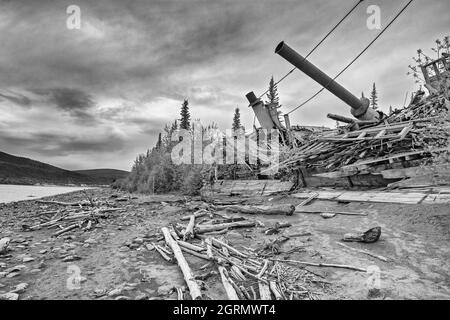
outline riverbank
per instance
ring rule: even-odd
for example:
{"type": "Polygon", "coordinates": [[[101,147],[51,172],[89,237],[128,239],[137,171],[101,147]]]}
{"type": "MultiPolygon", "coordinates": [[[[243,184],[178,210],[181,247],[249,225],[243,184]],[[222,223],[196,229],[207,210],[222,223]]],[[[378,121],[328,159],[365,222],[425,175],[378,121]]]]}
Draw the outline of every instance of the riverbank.
{"type": "MultiPolygon", "coordinates": [[[[185,300],[190,296],[178,264],[166,261],[155,249],[154,243],[166,248],[160,227],[187,223],[182,217],[203,207],[220,215],[230,214],[198,199],[172,195],[143,196],[118,193],[109,189],[94,189],[84,192],[76,192],[50,197],[57,203],[28,201],[0,205],[0,224],[1,236],[10,238],[9,251],[0,255],[0,294],[18,292],[18,299],[177,299],[176,287],[184,291],[185,300]],[[56,232],[63,230],[56,223],[44,225],[57,214],[63,216],[89,216],[83,220],[72,220],[80,226],[54,237],[56,232]],[[29,227],[45,224],[33,231],[29,227]],[[93,221],[88,228],[88,219],[93,221]],[[92,199],[94,207],[88,205],[92,199]]],[[[316,214],[295,213],[291,216],[234,214],[235,219],[239,217],[258,222],[257,226],[228,230],[224,238],[219,233],[215,237],[242,251],[259,250],[285,234],[306,234],[281,243],[271,255],[277,259],[284,259],[355,266],[364,270],[376,267],[380,270],[380,289],[375,296],[370,295],[367,285],[371,273],[321,266],[297,266],[293,269],[300,276],[296,281],[308,292],[302,299],[450,299],[449,263],[450,219],[446,204],[423,204],[415,205],[353,202],[349,203],[338,203],[334,201],[315,200],[307,209],[327,211],[333,210],[366,213],[362,216],[339,215],[327,220],[316,214]],[[381,238],[374,244],[350,243],[346,246],[387,257],[387,261],[338,245],[344,233],[364,230],[379,225],[382,230],[381,238]],[[279,229],[277,233],[266,235],[265,231],[277,223],[289,223],[290,227],[279,229]]],[[[208,264],[204,259],[185,253],[185,257],[205,295],[213,299],[227,299],[216,264],[208,264]]],[[[237,197],[215,198],[214,201],[237,202],[244,204],[298,204],[304,200],[285,196],[242,198],[237,197]]]]}

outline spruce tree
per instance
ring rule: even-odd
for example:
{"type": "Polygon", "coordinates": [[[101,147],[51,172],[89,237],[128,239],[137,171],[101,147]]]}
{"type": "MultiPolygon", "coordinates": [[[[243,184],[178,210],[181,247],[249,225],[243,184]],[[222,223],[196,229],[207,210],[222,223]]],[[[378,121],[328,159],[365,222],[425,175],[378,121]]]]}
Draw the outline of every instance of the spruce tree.
{"type": "Polygon", "coordinates": [[[273,76],[272,76],[270,81],[269,84],[269,90],[267,94],[267,99],[266,104],[274,103],[278,105],[279,103],[278,91],[277,86],[275,83],[273,76]]]}
{"type": "Polygon", "coordinates": [[[240,112],[239,108],[236,108],[235,111],[233,119],[232,127],[233,131],[235,131],[241,128],[240,113],[240,112]]]}
{"type": "Polygon", "coordinates": [[[376,88],[375,83],[373,83],[373,89],[371,93],[370,102],[370,104],[374,110],[378,109],[378,94],[376,88]]]}
{"type": "Polygon", "coordinates": [[[190,128],[190,114],[188,104],[189,104],[187,99],[186,98],[182,104],[180,115],[181,115],[180,124],[180,128],[182,129],[189,130],[190,128]]]}

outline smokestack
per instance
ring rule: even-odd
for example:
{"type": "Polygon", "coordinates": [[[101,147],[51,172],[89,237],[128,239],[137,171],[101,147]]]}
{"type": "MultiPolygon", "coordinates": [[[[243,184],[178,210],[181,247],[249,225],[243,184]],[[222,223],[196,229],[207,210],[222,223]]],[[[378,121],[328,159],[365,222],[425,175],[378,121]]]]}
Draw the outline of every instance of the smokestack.
{"type": "Polygon", "coordinates": [[[360,99],[355,96],[311,63],[282,41],[278,45],[274,51],[297,68],[324,87],[334,95],[351,107],[351,114],[360,120],[379,120],[379,115],[376,111],[369,107],[369,100],[363,97],[360,99]]]}

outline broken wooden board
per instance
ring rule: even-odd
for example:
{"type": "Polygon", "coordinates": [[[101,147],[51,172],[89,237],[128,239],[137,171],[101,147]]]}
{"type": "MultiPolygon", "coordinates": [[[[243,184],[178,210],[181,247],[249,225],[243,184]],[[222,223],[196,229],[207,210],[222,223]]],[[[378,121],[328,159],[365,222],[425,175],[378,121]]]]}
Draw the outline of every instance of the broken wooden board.
{"type": "Polygon", "coordinates": [[[450,198],[448,194],[429,194],[425,192],[394,192],[372,191],[316,191],[312,192],[302,192],[290,195],[297,198],[309,198],[314,192],[318,193],[317,199],[326,200],[346,201],[363,202],[399,203],[406,204],[433,203],[450,203],[450,198]],[[431,200],[436,198],[435,202],[431,200]]]}

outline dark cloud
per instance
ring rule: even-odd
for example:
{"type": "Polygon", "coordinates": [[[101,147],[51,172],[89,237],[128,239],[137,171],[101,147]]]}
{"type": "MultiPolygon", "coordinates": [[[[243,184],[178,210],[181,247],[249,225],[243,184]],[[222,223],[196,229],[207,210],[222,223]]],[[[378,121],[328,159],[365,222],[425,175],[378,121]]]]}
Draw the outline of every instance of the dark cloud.
{"type": "Polygon", "coordinates": [[[0,93],[0,97],[1,97],[12,102],[17,105],[25,107],[29,107],[31,104],[31,99],[25,96],[20,94],[10,95],[0,93]]]}
{"type": "Polygon", "coordinates": [[[90,113],[91,109],[95,108],[95,103],[92,97],[88,94],[81,90],[72,88],[50,88],[48,89],[32,89],[31,91],[36,94],[42,96],[46,98],[48,102],[54,104],[58,109],[66,111],[75,118],[81,121],[91,123],[95,121],[95,119],[90,113]]]}
{"type": "MultiPolygon", "coordinates": [[[[243,125],[252,128],[253,115],[246,102],[245,94],[250,91],[263,93],[272,74],[276,80],[293,67],[273,52],[277,43],[283,40],[304,55],[354,4],[354,0],[329,1],[321,0],[106,0],[87,1],[15,0],[1,2],[0,19],[0,100],[0,112],[9,111],[7,119],[0,123],[2,150],[17,150],[19,145],[24,151],[20,154],[43,152],[41,156],[51,162],[54,157],[68,155],[67,164],[87,167],[104,166],[103,161],[107,160],[117,167],[128,168],[128,161],[134,158],[135,153],[150,147],[165,124],[179,117],[179,108],[183,99],[189,98],[192,118],[201,118],[204,123],[216,122],[222,127],[229,128],[235,106],[241,108],[243,125]],[[66,6],[76,4],[81,7],[82,30],[67,30],[66,25],[66,6]],[[31,131],[29,135],[14,135],[18,123],[31,131]],[[58,134],[48,136],[42,132],[42,121],[58,134]],[[79,136],[89,128],[91,137],[79,136]],[[29,108],[9,108],[8,103],[29,108]],[[116,153],[121,148],[129,153],[116,153]],[[34,88],[28,96],[26,88],[34,88]]],[[[362,91],[368,92],[375,81],[379,90],[381,107],[403,103],[404,94],[415,89],[414,82],[405,76],[409,59],[419,47],[425,50],[432,46],[435,39],[448,34],[448,17],[442,14],[450,9],[449,1],[433,0],[425,2],[416,1],[366,53],[339,78],[339,82],[357,95],[362,91]]],[[[374,4],[380,5],[383,25],[402,6],[398,1],[363,3],[309,59],[332,76],[357,54],[378,32],[366,28],[367,5],[374,4]]],[[[326,92],[290,116],[292,124],[327,124],[326,112],[348,114],[348,107],[326,92]]],[[[318,89],[318,85],[297,71],[278,86],[283,112],[299,104],[318,89]]],[[[59,163],[64,163],[64,158],[58,158],[59,163]]]]}

